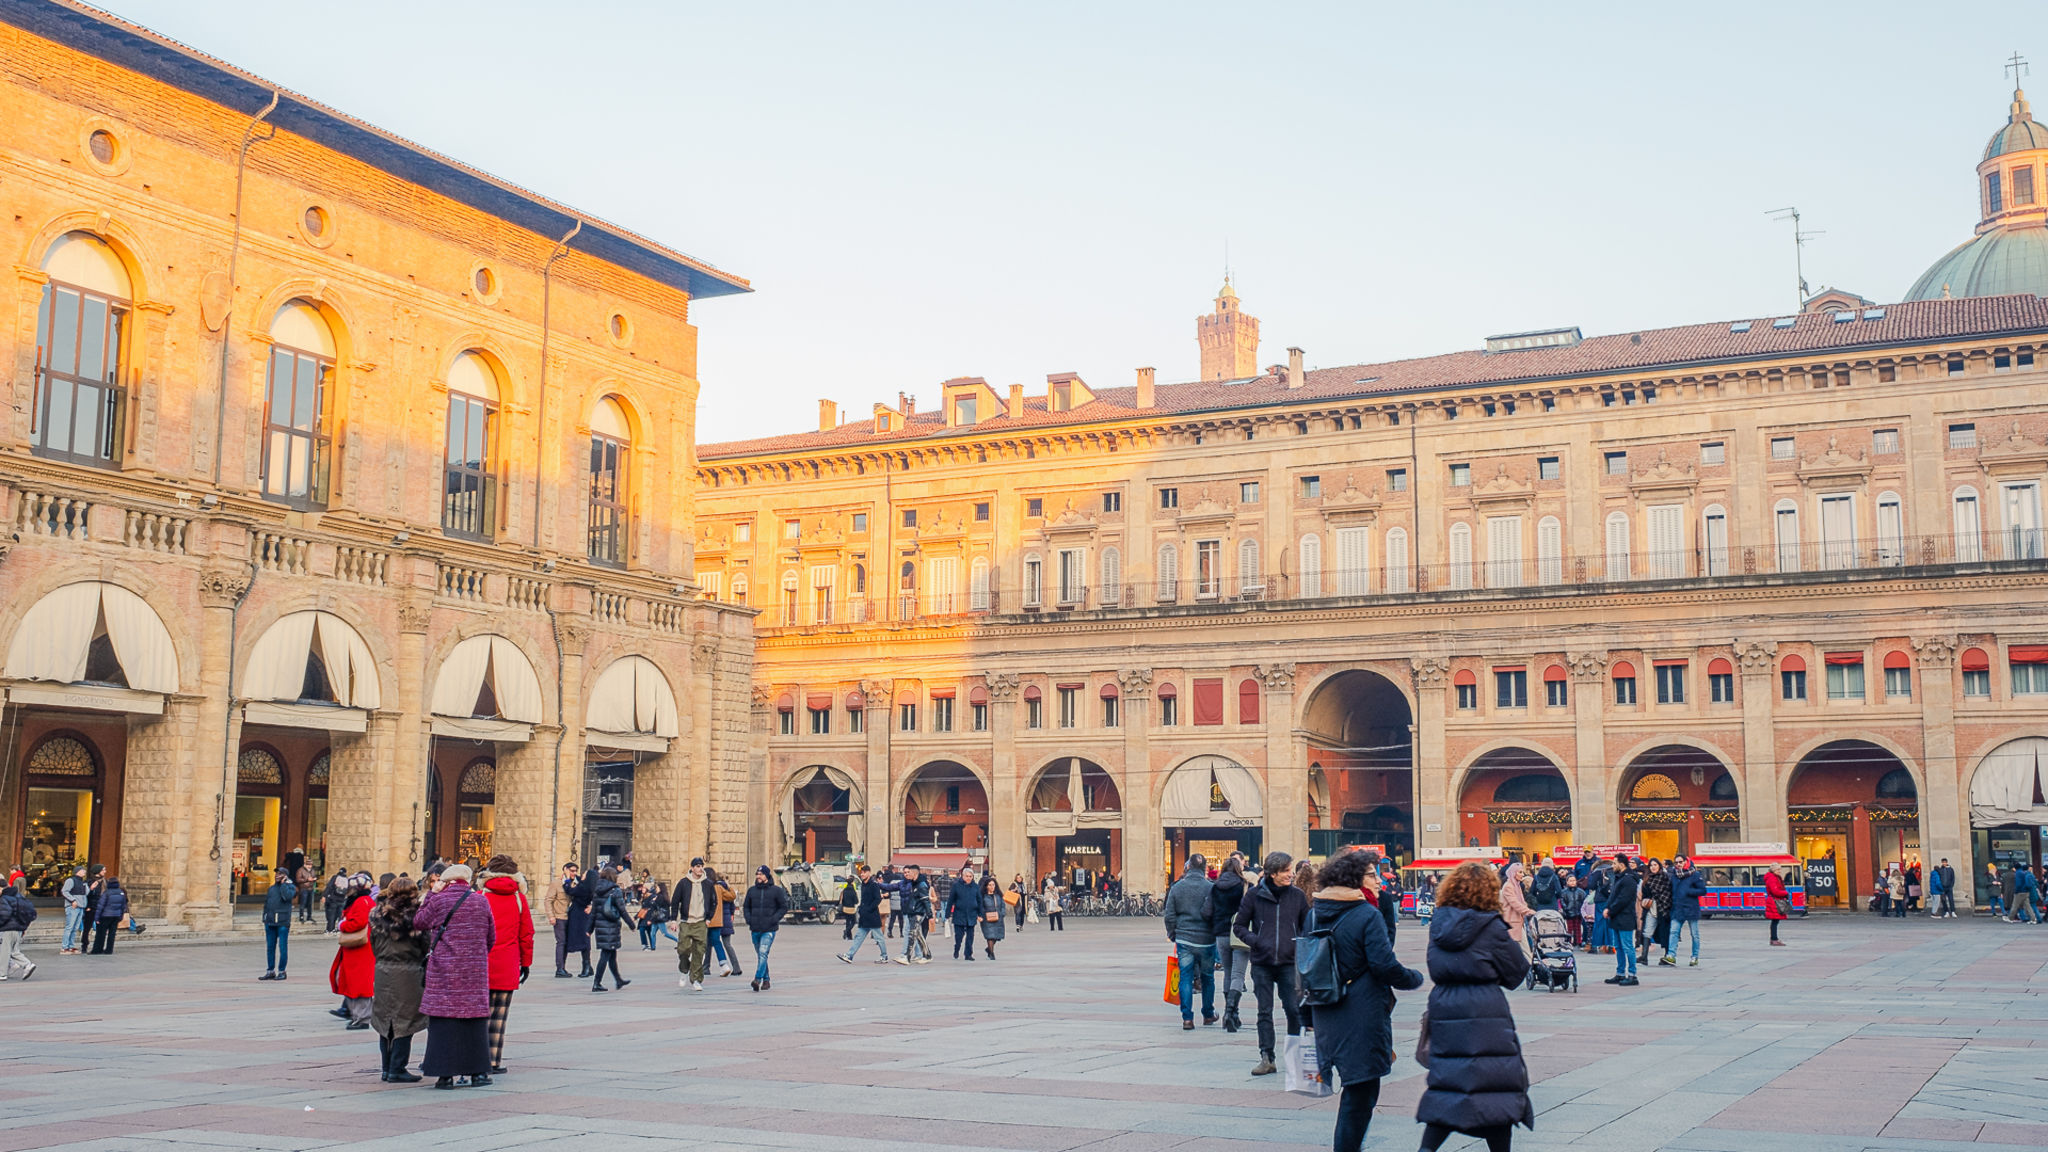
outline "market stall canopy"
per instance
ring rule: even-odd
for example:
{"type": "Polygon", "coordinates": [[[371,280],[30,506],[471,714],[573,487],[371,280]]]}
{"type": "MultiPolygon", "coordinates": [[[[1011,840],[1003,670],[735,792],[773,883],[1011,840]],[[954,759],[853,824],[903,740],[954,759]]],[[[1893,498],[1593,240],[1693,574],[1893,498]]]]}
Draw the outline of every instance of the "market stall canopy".
{"type": "Polygon", "coordinates": [[[2002,744],[1985,756],[1972,777],[1969,790],[1969,800],[1973,827],[1992,827],[2004,824],[2017,824],[2048,827],[2048,807],[2035,802],[2036,795],[2048,795],[2048,738],[2040,737],[2026,737],[2002,744]]]}
{"type": "Polygon", "coordinates": [[[635,655],[620,658],[609,665],[592,688],[586,711],[586,743],[600,747],[661,753],[669,749],[669,740],[680,734],[677,703],[665,675],[647,658],[635,655]]]}
{"type": "Polygon", "coordinates": [[[111,583],[88,581],[62,586],[43,596],[24,616],[10,644],[4,672],[9,679],[84,686],[94,640],[104,634],[111,648],[121,683],[95,680],[92,685],[111,685],[111,690],[102,693],[68,692],[48,700],[49,690],[17,685],[9,697],[24,703],[45,703],[119,711],[161,713],[162,696],[179,690],[176,652],[167,629],[152,608],[136,594],[111,583]]]}
{"type": "Polygon", "coordinates": [[[1161,822],[1169,828],[1256,822],[1263,818],[1262,796],[1258,783],[1249,770],[1223,756],[1211,755],[1192,759],[1175,770],[1167,782],[1161,802],[1161,822]]]}
{"type": "Polygon", "coordinates": [[[542,720],[542,696],[538,676],[524,653],[512,641],[500,635],[486,634],[463,640],[447,655],[437,676],[431,700],[435,735],[490,741],[523,742],[531,737],[531,726],[542,720]]]}

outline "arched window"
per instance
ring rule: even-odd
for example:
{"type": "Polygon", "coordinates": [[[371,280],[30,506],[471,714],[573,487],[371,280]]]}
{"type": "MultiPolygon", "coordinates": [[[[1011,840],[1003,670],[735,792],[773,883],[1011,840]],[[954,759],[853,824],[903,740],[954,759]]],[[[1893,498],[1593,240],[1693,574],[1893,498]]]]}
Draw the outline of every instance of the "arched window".
{"type": "Polygon", "coordinates": [[[1953,495],[1954,559],[1959,562],[1975,562],[1982,557],[1980,505],[1977,490],[1965,485],[1956,489],[1953,495]]]}
{"type": "Polygon", "coordinates": [[[852,593],[856,595],[865,595],[867,591],[867,573],[864,565],[855,563],[852,567],[852,593]]]}
{"type": "Polygon", "coordinates": [[[489,540],[496,528],[496,493],[491,461],[495,446],[495,416],[500,395],[495,371],[481,354],[467,350],[456,357],[446,376],[449,398],[444,464],[443,529],[452,534],[489,540]]]}
{"type": "Polygon", "coordinates": [[[123,433],[125,338],[133,291],[126,267],[109,245],[86,232],[71,232],[59,238],[46,255],[42,267],[47,276],[38,313],[36,394],[31,419],[33,443],[37,453],[78,463],[110,467],[118,463],[123,433]]]}
{"type": "Polygon", "coordinates": [[[1563,582],[1561,523],[1556,517],[1546,516],[1539,521],[1537,529],[1538,582],[1544,585],[1555,585],[1563,582]]]}
{"type": "Polygon", "coordinates": [[[1239,724],[1255,724],[1260,722],[1260,683],[1255,679],[1248,678],[1241,681],[1238,689],[1239,705],[1239,724]]]}
{"type": "Polygon", "coordinates": [[[1774,527],[1777,556],[1777,572],[1796,572],[1800,570],[1801,551],[1797,504],[1792,499],[1782,499],[1774,507],[1774,527]]]}
{"type": "Polygon", "coordinates": [[[1303,597],[1318,597],[1322,595],[1322,551],[1320,537],[1310,532],[1299,539],[1299,595],[1303,597]]]}
{"type": "Polygon", "coordinates": [[[1392,593],[1405,593],[1412,590],[1412,584],[1407,529],[1397,527],[1388,530],[1386,534],[1386,589],[1392,593]]]}
{"type": "Polygon", "coordinates": [[[1113,607],[1124,603],[1121,575],[1121,557],[1119,548],[1111,546],[1103,549],[1100,557],[1101,581],[1100,601],[1103,605],[1113,607]]]}
{"type": "Polygon", "coordinates": [[[1728,526],[1726,511],[1721,505],[1715,504],[1707,507],[1702,514],[1702,538],[1707,576],[1729,575],[1728,526]]]}
{"type": "Polygon", "coordinates": [[[272,341],[265,409],[262,494],[267,498],[305,509],[322,508],[328,503],[331,460],[328,395],[337,350],[331,327],[315,306],[304,300],[294,300],[281,308],[269,328],[272,341]]]}
{"type": "Polygon", "coordinates": [[[1631,578],[1630,546],[1630,526],[1627,514],[1616,510],[1608,516],[1605,523],[1606,579],[1612,581],[1627,580],[1631,578]]]}
{"type": "Polygon", "coordinates": [[[1177,599],[1178,585],[1178,550],[1174,543],[1168,542],[1160,544],[1157,555],[1156,573],[1157,585],[1157,599],[1161,601],[1173,601],[1177,599]]]}
{"type": "Polygon", "coordinates": [[[1472,586],[1471,566],[1472,562],[1472,530],[1470,524],[1458,523],[1451,526],[1449,532],[1449,587],[1455,590],[1468,589],[1472,586]]]}
{"type": "Polygon", "coordinates": [[[590,421],[591,430],[588,558],[595,562],[621,568],[627,563],[630,519],[627,508],[627,482],[631,435],[625,412],[616,399],[607,396],[598,402],[590,421]]]}
{"type": "Polygon", "coordinates": [[[1901,497],[1895,492],[1887,491],[1880,493],[1876,503],[1876,522],[1877,536],[1875,557],[1879,566],[1901,566],[1904,562],[1903,507],[1901,497]]]}
{"type": "Polygon", "coordinates": [[[973,559],[970,570],[970,608],[974,611],[988,611],[991,606],[991,593],[989,579],[989,562],[985,556],[978,556],[973,559]]]}
{"type": "Polygon", "coordinates": [[[1246,538],[1240,542],[1238,558],[1239,592],[1240,596],[1253,596],[1262,592],[1264,587],[1263,577],[1260,568],[1259,543],[1254,539],[1246,538]]]}

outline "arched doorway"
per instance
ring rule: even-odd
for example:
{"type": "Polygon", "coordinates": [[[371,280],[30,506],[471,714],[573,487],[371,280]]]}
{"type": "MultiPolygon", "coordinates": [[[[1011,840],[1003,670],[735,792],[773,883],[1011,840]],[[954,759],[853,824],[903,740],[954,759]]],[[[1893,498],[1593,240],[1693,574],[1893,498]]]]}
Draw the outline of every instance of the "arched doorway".
{"type": "Polygon", "coordinates": [[[1460,843],[1466,846],[1499,845],[1511,856],[1524,859],[1553,856],[1556,846],[1574,841],[1570,790],[1562,771],[1544,754],[1530,749],[1517,747],[1491,750],[1475,760],[1465,774],[1458,801],[1460,843]]]}
{"type": "Polygon", "coordinates": [[[39,900],[55,899],[62,882],[76,866],[102,862],[101,845],[109,806],[104,803],[105,772],[103,759],[94,742],[76,730],[64,729],[43,736],[24,761],[25,787],[18,826],[22,828],[20,861],[30,895],[39,900]]]}
{"type": "Polygon", "coordinates": [[[286,851],[284,821],[287,790],[284,762],[275,750],[264,745],[243,745],[237,760],[233,837],[231,844],[232,875],[236,900],[258,900],[264,896],[275,879],[278,862],[286,851]]]}
{"type": "Polygon", "coordinates": [[[1668,858],[1695,851],[1697,844],[1740,841],[1739,796],[1734,778],[1715,754],[1691,745],[1669,744],[1655,747],[1632,759],[1622,777],[1618,803],[1624,840],[1638,845],[1646,857],[1668,858]]]}
{"type": "Polygon", "coordinates": [[[1033,868],[1027,875],[1033,885],[1040,886],[1047,875],[1056,875],[1062,884],[1088,883],[1104,873],[1120,875],[1123,868],[1123,818],[1120,793],[1107,771],[1093,761],[1067,756],[1053,761],[1040,770],[1026,794],[1026,834],[1033,848],[1033,868]]]}
{"type": "Polygon", "coordinates": [[[1821,745],[1801,757],[1788,783],[1788,822],[1793,834],[1793,852],[1804,862],[1809,907],[1857,907],[1858,895],[1872,890],[1877,877],[1895,861],[1903,866],[1919,861],[1921,846],[1919,802],[1913,775],[1894,753],[1863,740],[1838,740],[1821,745]]]}
{"type": "Polygon", "coordinates": [[[1347,670],[1320,683],[1309,698],[1303,714],[1312,772],[1320,774],[1326,799],[1322,827],[1310,829],[1310,855],[1326,856],[1347,844],[1383,844],[1388,854],[1402,861],[1414,858],[1414,812],[1412,714],[1407,697],[1389,678],[1368,670],[1347,670]]]}
{"type": "Polygon", "coordinates": [[[1976,900],[1981,905],[1991,900],[1984,864],[1993,863],[2002,868],[2033,865],[2042,861],[2043,831],[2048,822],[2048,737],[2023,737],[1997,746],[1980,760],[1971,778],[1969,788],[1976,900]]]}
{"type": "Polygon", "coordinates": [[[1165,839],[1166,884],[1180,874],[1189,855],[1200,854],[1215,864],[1235,850],[1255,859],[1259,855],[1264,815],[1262,788],[1249,770],[1224,755],[1202,755],[1180,764],[1167,778],[1159,804],[1165,839]]]}
{"type": "Polygon", "coordinates": [[[866,828],[863,799],[857,782],[848,774],[832,766],[816,765],[799,769],[783,789],[778,828],[781,839],[779,858],[785,863],[838,863],[865,852],[866,828]]]}
{"type": "Polygon", "coordinates": [[[990,816],[986,790],[972,771],[955,761],[939,759],[918,768],[907,780],[904,792],[901,846],[912,849],[959,849],[963,855],[979,854],[987,843],[990,816]]]}

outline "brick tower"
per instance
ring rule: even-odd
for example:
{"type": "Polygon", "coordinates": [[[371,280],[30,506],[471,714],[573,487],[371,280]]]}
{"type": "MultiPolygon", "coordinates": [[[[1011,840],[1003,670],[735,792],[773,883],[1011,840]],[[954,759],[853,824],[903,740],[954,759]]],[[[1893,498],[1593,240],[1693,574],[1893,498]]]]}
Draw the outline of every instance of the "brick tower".
{"type": "Polygon", "coordinates": [[[1258,320],[1241,311],[1237,295],[1227,277],[1214,303],[1214,313],[1197,318],[1202,380],[1231,380],[1258,376],[1258,320]]]}

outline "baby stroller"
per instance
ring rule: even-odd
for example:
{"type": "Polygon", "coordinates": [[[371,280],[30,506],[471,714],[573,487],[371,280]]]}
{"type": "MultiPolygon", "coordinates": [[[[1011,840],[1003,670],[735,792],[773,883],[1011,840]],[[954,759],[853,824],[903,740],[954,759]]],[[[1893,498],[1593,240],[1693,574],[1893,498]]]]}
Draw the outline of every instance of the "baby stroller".
{"type": "Polygon", "coordinates": [[[1568,987],[1574,994],[1579,990],[1575,955],[1567,925],[1561,913],[1550,909],[1543,909],[1533,913],[1525,922],[1525,938],[1531,955],[1531,965],[1526,986],[1531,990],[1540,985],[1552,992],[1568,987]]]}

